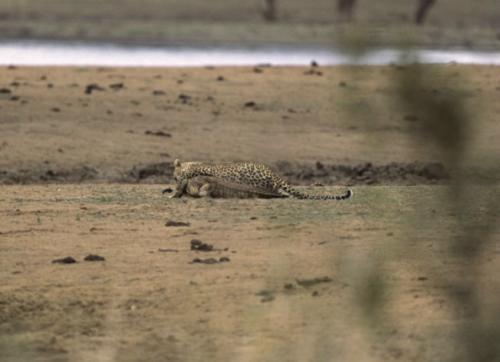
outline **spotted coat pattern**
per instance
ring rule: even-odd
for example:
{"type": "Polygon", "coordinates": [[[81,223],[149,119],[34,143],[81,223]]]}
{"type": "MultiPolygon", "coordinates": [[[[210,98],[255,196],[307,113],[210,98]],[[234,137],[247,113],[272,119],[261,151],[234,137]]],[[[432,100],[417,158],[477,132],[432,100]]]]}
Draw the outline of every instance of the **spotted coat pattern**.
{"type": "Polygon", "coordinates": [[[176,193],[172,197],[180,197],[186,192],[186,188],[189,180],[199,177],[208,177],[220,179],[224,183],[245,187],[247,191],[251,191],[264,197],[293,197],[301,199],[342,200],[352,197],[352,191],[348,190],[344,195],[311,195],[300,191],[294,188],[290,185],[266,165],[252,162],[209,163],[195,162],[182,162],[175,160],[174,165],[175,166],[174,175],[177,185],[176,193]]]}

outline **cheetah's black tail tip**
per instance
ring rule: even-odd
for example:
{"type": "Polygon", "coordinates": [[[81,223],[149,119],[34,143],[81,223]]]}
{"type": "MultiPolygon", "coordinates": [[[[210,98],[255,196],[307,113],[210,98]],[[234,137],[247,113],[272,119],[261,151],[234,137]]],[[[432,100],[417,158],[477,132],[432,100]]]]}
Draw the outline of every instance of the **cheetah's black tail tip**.
{"type": "Polygon", "coordinates": [[[338,197],[338,199],[342,200],[346,200],[347,199],[352,198],[353,194],[353,191],[350,189],[348,189],[346,193],[346,194],[343,195],[338,197]]]}

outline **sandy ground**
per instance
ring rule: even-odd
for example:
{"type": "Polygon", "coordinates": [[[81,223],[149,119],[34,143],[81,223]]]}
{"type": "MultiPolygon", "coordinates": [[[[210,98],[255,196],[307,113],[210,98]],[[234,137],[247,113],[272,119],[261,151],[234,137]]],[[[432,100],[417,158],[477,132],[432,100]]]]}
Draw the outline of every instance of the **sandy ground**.
{"type": "MultiPolygon", "coordinates": [[[[398,101],[399,89],[394,80],[406,70],[396,67],[342,67],[296,68],[260,67],[222,68],[151,68],[145,69],[105,68],[0,68],[0,181],[4,183],[95,180],[136,181],[152,176],[162,176],[155,182],[163,182],[171,177],[169,166],[176,157],[182,160],[252,160],[266,163],[286,173],[291,170],[282,162],[295,162],[304,167],[289,173],[316,170],[316,164],[353,166],[366,164],[385,165],[395,162],[406,164],[443,162],[442,156],[430,139],[414,138],[423,125],[418,113],[408,113],[398,101]]],[[[472,167],[478,163],[489,163],[491,168],[497,168],[498,145],[496,141],[500,136],[498,124],[500,85],[499,67],[449,66],[430,67],[428,92],[438,98],[458,95],[456,102],[470,113],[471,122],[468,132],[471,144],[465,157],[468,165],[472,167]]],[[[337,180],[333,177],[328,183],[358,183],[355,177],[337,180]]],[[[324,181],[313,177],[309,182],[324,181]]]]}
{"type": "Polygon", "coordinates": [[[482,338],[468,338],[480,328],[496,331],[500,293],[498,207],[498,126],[500,78],[497,67],[433,66],[428,91],[438,98],[455,94],[474,122],[469,126],[470,146],[464,150],[465,168],[481,165],[491,185],[470,187],[459,203],[450,200],[450,187],[437,178],[410,178],[395,171],[394,179],[375,179],[376,169],[365,166],[445,162],[432,141],[414,138],[422,126],[418,114],[409,113],[398,102],[398,89],[393,82],[405,67],[276,68],[272,67],[167,69],[87,68],[0,68],[0,224],[0,361],[386,361],[475,361],[477,341],[486,355],[497,343],[493,331],[482,338]],[[183,160],[256,160],[291,173],[286,176],[316,192],[343,192],[346,184],[353,184],[354,198],[347,201],[169,199],[160,192],[171,181],[171,162],[177,157],[183,160]],[[464,237],[476,252],[468,259],[451,247],[464,237]],[[351,167],[360,175],[350,178],[335,178],[336,166],[351,167]],[[193,238],[214,246],[212,251],[190,250],[193,238]],[[105,261],[84,261],[90,253],[104,257],[105,261]],[[77,263],[63,264],[52,261],[71,256],[77,263]],[[309,185],[325,180],[329,186],[313,188],[309,185]],[[381,186],[366,186],[371,176],[381,186]],[[300,176],[307,169],[313,176],[300,176]]]}
{"type": "MultiPolygon", "coordinates": [[[[461,360],[460,334],[469,312],[456,309],[449,295],[454,292],[454,282],[473,278],[462,273],[462,260],[450,254],[448,240],[460,227],[446,201],[446,187],[434,186],[406,187],[356,187],[354,199],[344,202],[323,202],[292,200],[228,200],[166,199],[161,193],[161,185],[62,185],[58,186],[5,186],[0,189],[0,241],[2,245],[0,300],[0,349],[3,361],[145,361],[158,360],[181,361],[302,361],[361,360],[444,361],[461,360]],[[362,303],[379,273],[381,277],[382,306],[366,311],[362,303]],[[214,250],[205,252],[189,250],[192,238],[214,245],[214,250]],[[220,260],[223,256],[230,260],[214,264],[192,263],[195,258],[220,260]],[[72,256],[77,264],[54,264],[52,260],[72,256]],[[83,261],[88,254],[101,255],[106,261],[83,261]],[[165,226],[167,221],[187,222],[188,226],[165,226]]],[[[475,282],[483,297],[480,302],[484,317],[492,316],[500,287],[498,276],[500,269],[498,243],[489,243],[483,250],[475,282]]],[[[480,212],[474,217],[487,223],[486,214],[480,212]]],[[[499,240],[497,230],[491,240],[499,240]]]]}

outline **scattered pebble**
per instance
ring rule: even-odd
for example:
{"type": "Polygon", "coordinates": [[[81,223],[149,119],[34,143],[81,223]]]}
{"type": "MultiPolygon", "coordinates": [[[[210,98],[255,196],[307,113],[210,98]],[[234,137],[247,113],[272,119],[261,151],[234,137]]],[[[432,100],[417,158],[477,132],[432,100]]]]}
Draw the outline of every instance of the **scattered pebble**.
{"type": "Polygon", "coordinates": [[[204,259],[196,258],[192,260],[192,263],[212,264],[215,264],[219,262],[214,258],[210,258],[204,259]]]}
{"type": "Polygon", "coordinates": [[[11,90],[7,88],[0,88],[0,94],[10,94],[11,92],[11,90]]]}
{"type": "Polygon", "coordinates": [[[114,90],[119,90],[124,88],[124,83],[112,83],[114,84],[110,84],[109,87],[110,88],[114,90]]]}
{"type": "Polygon", "coordinates": [[[103,261],[107,260],[103,257],[99,255],[93,254],[88,254],[84,259],[84,261],[93,261],[91,262],[98,261],[103,261]]]}
{"type": "Polygon", "coordinates": [[[159,96],[167,94],[163,91],[161,90],[153,90],[152,94],[155,96],[159,96]]]}
{"type": "Polygon", "coordinates": [[[245,103],[244,106],[246,108],[252,108],[256,107],[256,103],[253,101],[249,101],[245,103]]]}
{"type": "Polygon", "coordinates": [[[214,264],[228,262],[231,260],[227,257],[222,257],[217,260],[216,258],[208,258],[204,259],[198,258],[194,258],[191,263],[211,264],[214,264]]]}
{"type": "Polygon", "coordinates": [[[220,75],[215,79],[218,81],[223,81],[226,79],[222,76],[220,75]]]}
{"type": "Polygon", "coordinates": [[[189,222],[185,222],[179,221],[168,220],[165,224],[165,226],[170,227],[185,227],[190,226],[190,224],[189,222]]]}
{"type": "Polygon", "coordinates": [[[70,256],[67,257],[53,260],[52,259],[52,263],[66,264],[70,264],[78,262],[72,257],[70,256]]]}
{"type": "Polygon", "coordinates": [[[145,130],[145,135],[150,135],[164,137],[171,137],[171,134],[160,130],[158,131],[145,130]]]}
{"type": "Polygon", "coordinates": [[[310,287],[317,284],[324,283],[332,282],[332,280],[330,277],[326,276],[324,277],[320,277],[309,279],[296,279],[297,284],[298,284],[303,287],[310,287]]]}
{"type": "Polygon", "coordinates": [[[95,83],[91,83],[93,84],[88,84],[85,89],[85,94],[91,95],[90,94],[94,91],[103,91],[106,89],[102,87],[95,83]]]}
{"type": "Polygon", "coordinates": [[[205,243],[197,239],[192,239],[191,242],[191,250],[202,251],[206,252],[213,251],[213,245],[205,243]]]}
{"type": "Polygon", "coordinates": [[[190,96],[183,94],[179,94],[178,97],[179,100],[184,103],[187,103],[191,98],[190,96]]]}

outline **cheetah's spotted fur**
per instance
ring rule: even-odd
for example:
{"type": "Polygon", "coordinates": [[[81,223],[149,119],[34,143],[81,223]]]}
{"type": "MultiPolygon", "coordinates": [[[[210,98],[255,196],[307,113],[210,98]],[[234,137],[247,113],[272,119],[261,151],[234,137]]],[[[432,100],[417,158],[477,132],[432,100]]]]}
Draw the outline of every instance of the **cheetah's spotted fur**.
{"type": "Polygon", "coordinates": [[[250,162],[211,163],[193,162],[181,162],[175,159],[174,166],[174,176],[177,183],[175,193],[170,197],[180,197],[185,193],[195,196],[234,197],[293,197],[301,199],[330,200],[342,200],[350,198],[352,194],[351,189],[342,195],[312,195],[299,191],[290,185],[266,165],[250,162]]]}

